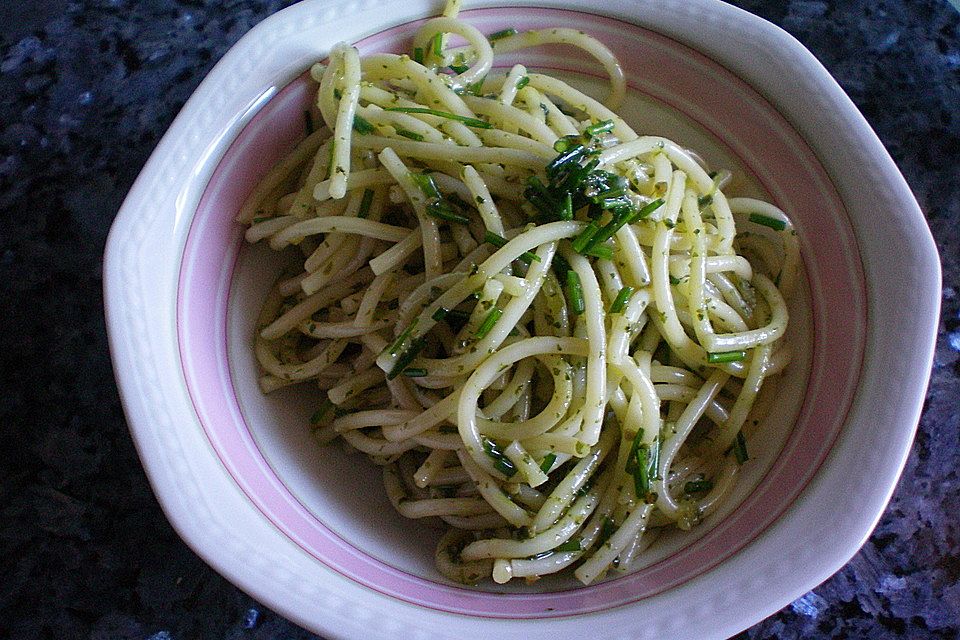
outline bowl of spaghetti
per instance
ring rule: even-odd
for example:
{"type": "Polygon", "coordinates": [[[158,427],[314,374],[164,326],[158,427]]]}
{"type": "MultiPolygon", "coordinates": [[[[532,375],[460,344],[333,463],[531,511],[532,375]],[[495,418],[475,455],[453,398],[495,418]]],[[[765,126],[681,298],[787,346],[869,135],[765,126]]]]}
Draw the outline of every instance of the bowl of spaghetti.
{"type": "Polygon", "coordinates": [[[725,637],[768,615],[823,580],[857,551],[889,498],[912,439],[930,361],[939,291],[937,257],[918,208],[891,160],[854,107],[809,53],[777,28],[719,2],[670,3],[661,11],[564,1],[537,9],[453,1],[391,9],[303,2],[268,19],[233,48],[192,97],[139,178],[112,230],[106,260],[107,312],[117,376],[134,439],[165,511],[188,544],[237,585],[307,627],[332,636],[490,634],[521,629],[535,637],[583,633],[601,623],[632,637],[725,637]],[[805,71],[794,86],[776,82],[785,67],[805,71]]]}

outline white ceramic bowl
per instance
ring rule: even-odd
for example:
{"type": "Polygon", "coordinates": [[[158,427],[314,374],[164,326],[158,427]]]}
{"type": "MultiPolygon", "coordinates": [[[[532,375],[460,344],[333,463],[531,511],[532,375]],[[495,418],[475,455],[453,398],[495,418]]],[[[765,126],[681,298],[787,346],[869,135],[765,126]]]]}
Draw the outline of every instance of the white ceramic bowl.
{"type": "MultiPolygon", "coordinates": [[[[407,49],[412,23],[439,11],[439,2],[347,3],[307,0],[264,21],[233,47],[192,96],[138,178],[111,230],[105,261],[106,308],[114,365],[130,428],[152,485],[168,517],[186,542],[219,572],[261,601],[299,623],[328,637],[410,638],[489,637],[509,631],[550,639],[604,631],[607,637],[709,638],[729,636],[774,612],[835,572],[865,541],[888,500],[912,442],[932,357],[940,289],[938,256],[922,215],[897,168],[860,114],[814,57],[781,29],[716,0],[664,0],[656,4],[574,0],[540,2],[537,10],[499,1],[470,3],[465,17],[487,33],[506,27],[572,26],[599,36],[619,54],[627,72],[631,96],[624,114],[642,130],[672,136],[741,176],[734,190],[769,197],[794,217],[800,238],[807,281],[792,308],[797,358],[784,378],[777,405],[728,508],[687,536],[670,536],[658,543],[639,572],[585,588],[557,578],[521,587],[468,589],[445,582],[432,568],[433,533],[392,513],[375,469],[338,447],[316,447],[304,425],[317,396],[292,388],[265,398],[258,392],[250,347],[254,314],[280,263],[268,250],[244,247],[233,215],[259,176],[303,135],[303,109],[312,99],[303,72],[338,40],[357,42],[363,52],[407,49]]],[[[548,49],[524,58],[533,66],[549,68],[592,91],[598,81],[561,50],[548,49]]]]}

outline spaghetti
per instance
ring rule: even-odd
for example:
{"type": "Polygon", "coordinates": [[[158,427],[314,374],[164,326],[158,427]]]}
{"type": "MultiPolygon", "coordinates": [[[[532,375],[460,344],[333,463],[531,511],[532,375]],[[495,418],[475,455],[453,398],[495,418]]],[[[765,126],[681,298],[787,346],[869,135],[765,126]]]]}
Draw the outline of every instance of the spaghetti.
{"type": "Polygon", "coordinates": [[[729,172],[708,172],[698,155],[665,138],[637,133],[615,113],[625,94],[625,80],[615,57],[602,43],[576,30],[553,29],[485,35],[457,17],[460,2],[449,1],[442,16],[426,22],[415,34],[413,55],[378,54],[364,57],[346,43],[335,46],[326,64],[312,67],[322,127],[305,138],[254,190],[238,216],[250,242],[267,241],[275,250],[299,249],[298,272],[278,281],[259,314],[255,345],[263,392],[308,381],[327,396],[309,422],[322,443],[340,438],[382,467],[387,496],[401,515],[438,522],[446,530],[435,553],[439,572],[456,581],[532,579],[576,565],[575,576],[587,585],[613,570],[626,572],[664,527],[691,528],[716,509],[734,484],[762,409],[761,387],[788,364],[786,295],[794,288],[799,260],[795,233],[787,215],[767,202],[725,195],[729,172]],[[595,58],[609,74],[611,88],[603,104],[555,78],[515,65],[504,74],[495,71],[494,55],[548,43],[576,46],[595,58]]]}

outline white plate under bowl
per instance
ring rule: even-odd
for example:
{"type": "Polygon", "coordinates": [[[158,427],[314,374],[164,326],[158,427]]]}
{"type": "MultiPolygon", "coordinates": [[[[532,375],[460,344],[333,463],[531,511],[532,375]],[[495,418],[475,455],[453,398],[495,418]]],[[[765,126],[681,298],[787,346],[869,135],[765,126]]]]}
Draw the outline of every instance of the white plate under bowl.
{"type": "MultiPolygon", "coordinates": [[[[777,409],[754,444],[734,501],[690,536],[670,536],[651,550],[647,566],[633,575],[585,588],[557,578],[528,587],[469,590],[444,582],[432,569],[432,535],[392,514],[375,467],[334,447],[316,448],[302,425],[318,400],[307,389],[288,389],[265,399],[257,390],[250,347],[253,314],[280,265],[278,257],[261,248],[244,248],[231,217],[257,178],[302,135],[302,106],[311,100],[302,72],[340,39],[358,42],[361,50],[405,50],[410,28],[392,28],[437,12],[435,3],[412,2],[400,8],[312,0],[284,10],[255,28],[226,55],[192,97],[138,178],[111,232],[105,264],[107,316],[116,373],[132,433],[152,484],[170,520],[189,544],[219,571],[266,604],[323,635],[436,638],[520,630],[533,637],[566,637],[602,626],[614,637],[724,637],[781,608],[839,568],[861,546],[889,498],[912,438],[929,370],[939,293],[939,269],[933,244],[915,202],[889,157],[854,107],[811,55],[782,31],[748,14],[711,0],[621,6],[616,3],[550,2],[550,10],[517,8],[508,3],[472,3],[465,16],[487,33],[508,26],[574,25],[602,38],[622,57],[632,86],[626,116],[640,131],[667,135],[704,152],[710,163],[743,176],[735,191],[773,199],[796,219],[810,283],[793,302],[793,341],[799,353],[779,388],[777,409]]],[[[556,50],[536,54],[530,65],[558,69],[591,90],[596,81],[556,50]]]]}

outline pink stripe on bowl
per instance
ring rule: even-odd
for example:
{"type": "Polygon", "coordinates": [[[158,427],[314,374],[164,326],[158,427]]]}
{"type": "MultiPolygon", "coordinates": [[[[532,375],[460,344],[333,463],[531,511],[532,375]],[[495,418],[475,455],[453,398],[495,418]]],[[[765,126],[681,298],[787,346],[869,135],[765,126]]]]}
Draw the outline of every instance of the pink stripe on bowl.
{"type": "MultiPolygon", "coordinates": [[[[724,561],[764,531],[794,501],[819,468],[843,425],[859,376],[866,319],[866,293],[856,243],[843,207],[819,161],[789,124],[765,100],[726,69],[677,42],[628,23],[572,11],[550,10],[518,14],[506,9],[465,11],[470,21],[487,33],[506,27],[571,26],[598,36],[620,56],[633,90],[673,106],[717,136],[745,164],[782,208],[794,214],[812,294],[814,337],[812,364],[806,398],[790,439],[758,488],[732,513],[700,539],[678,553],[633,574],[587,587],[548,593],[498,594],[451,586],[402,571],[363,553],[309,512],[290,491],[259,450],[237,402],[228,364],[226,319],[234,267],[242,242],[242,229],[232,220],[251,186],[303,136],[303,111],[313,98],[306,79],[297,79],[269,101],[242,131],[219,164],[196,211],[186,243],[178,290],[177,333],[184,373],[192,401],[211,445],[240,488],[271,522],[317,560],[361,584],[405,601],[439,610],[486,617],[527,618],[560,617],[614,608],[683,584],[724,561]]],[[[401,25],[358,42],[363,53],[401,49],[411,26],[401,25]]]]}

